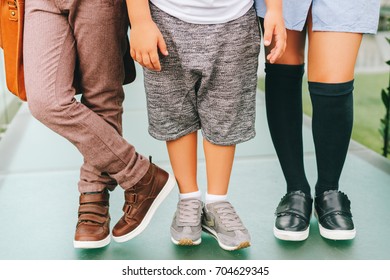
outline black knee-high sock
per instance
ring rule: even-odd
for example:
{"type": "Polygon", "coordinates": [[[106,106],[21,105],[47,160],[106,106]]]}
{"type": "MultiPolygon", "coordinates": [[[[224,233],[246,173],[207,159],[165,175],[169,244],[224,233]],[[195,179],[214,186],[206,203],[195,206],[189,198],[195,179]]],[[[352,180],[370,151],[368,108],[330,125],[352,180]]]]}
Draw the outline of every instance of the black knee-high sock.
{"type": "Polygon", "coordinates": [[[288,65],[266,64],[265,70],[266,74],[265,85],[267,118],[271,137],[281,165],[287,185],[287,192],[295,191],[299,190],[310,195],[310,187],[305,175],[303,157],[302,128],[302,78],[304,71],[304,65],[288,65]]]}
{"type": "Polygon", "coordinates": [[[338,190],[339,179],[341,174],[347,153],[351,135],[353,123],[353,80],[345,83],[329,84],[325,83],[309,82],[309,89],[313,108],[312,125],[312,129],[317,161],[318,178],[315,190],[317,196],[328,190],[338,190]]]}

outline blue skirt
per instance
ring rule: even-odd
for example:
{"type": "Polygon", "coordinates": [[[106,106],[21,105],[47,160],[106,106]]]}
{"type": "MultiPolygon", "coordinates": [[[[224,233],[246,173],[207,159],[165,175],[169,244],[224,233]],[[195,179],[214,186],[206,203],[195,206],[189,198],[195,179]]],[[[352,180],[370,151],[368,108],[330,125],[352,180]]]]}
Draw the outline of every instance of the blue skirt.
{"type": "MultiPolygon", "coordinates": [[[[312,5],[313,31],[319,31],[350,32],[357,33],[366,33],[375,34],[377,31],[379,18],[380,0],[283,0],[283,11],[286,28],[290,30],[302,31],[305,25],[310,7],[312,5]]],[[[258,17],[264,17],[266,12],[266,6],[263,0],[255,0],[256,9],[258,17]]]]}

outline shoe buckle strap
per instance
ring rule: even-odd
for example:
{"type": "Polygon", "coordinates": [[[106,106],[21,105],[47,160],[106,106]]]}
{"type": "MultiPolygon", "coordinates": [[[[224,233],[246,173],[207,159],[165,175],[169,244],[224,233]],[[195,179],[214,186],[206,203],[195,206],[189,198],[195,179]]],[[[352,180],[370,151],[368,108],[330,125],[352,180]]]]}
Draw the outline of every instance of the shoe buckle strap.
{"type": "Polygon", "coordinates": [[[337,215],[339,214],[348,217],[352,218],[352,213],[349,211],[337,210],[333,209],[331,210],[326,212],[322,212],[322,214],[317,213],[319,218],[321,221],[327,217],[328,216],[333,215],[337,215]]]}
{"type": "Polygon", "coordinates": [[[101,216],[94,214],[88,213],[86,214],[81,214],[78,219],[79,223],[84,221],[89,222],[93,222],[99,224],[103,224],[107,221],[107,217],[101,216]]]}
{"type": "Polygon", "coordinates": [[[316,200],[316,211],[320,219],[322,219],[328,215],[340,213],[347,216],[352,217],[352,214],[350,208],[350,202],[346,195],[344,193],[338,192],[330,192],[316,200]]]}
{"type": "Polygon", "coordinates": [[[298,217],[304,220],[304,221],[309,222],[310,218],[310,214],[309,212],[309,217],[306,217],[305,214],[299,211],[297,211],[293,209],[289,209],[285,211],[283,211],[276,213],[276,216],[280,217],[281,216],[289,215],[300,216],[298,217]]]}
{"type": "Polygon", "coordinates": [[[102,203],[108,203],[109,201],[109,193],[107,192],[103,192],[105,193],[97,193],[81,194],[79,198],[79,202],[80,204],[91,203],[97,203],[95,202],[102,203]]]}
{"type": "Polygon", "coordinates": [[[126,198],[125,196],[126,203],[131,204],[137,203],[138,199],[138,194],[136,193],[126,193],[126,198]]]}
{"type": "Polygon", "coordinates": [[[104,216],[108,215],[108,207],[102,205],[96,204],[82,204],[81,206],[80,204],[79,211],[78,209],[79,214],[84,214],[88,213],[101,215],[104,216]]]}
{"type": "Polygon", "coordinates": [[[284,214],[289,214],[298,215],[306,220],[308,220],[311,214],[312,210],[312,201],[314,201],[310,198],[306,198],[303,196],[295,194],[292,194],[292,195],[284,197],[281,202],[278,206],[275,213],[278,217],[284,214]]]}
{"type": "Polygon", "coordinates": [[[122,210],[123,210],[124,213],[129,214],[130,214],[131,210],[132,210],[133,206],[127,203],[125,203],[122,210]]]}

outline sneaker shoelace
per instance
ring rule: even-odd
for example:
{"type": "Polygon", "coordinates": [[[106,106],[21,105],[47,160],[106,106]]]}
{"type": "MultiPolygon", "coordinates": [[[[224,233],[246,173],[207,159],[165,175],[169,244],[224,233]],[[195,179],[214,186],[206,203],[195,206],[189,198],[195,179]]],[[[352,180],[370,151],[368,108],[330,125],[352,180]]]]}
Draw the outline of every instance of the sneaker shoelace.
{"type": "Polygon", "coordinates": [[[214,208],[219,216],[222,224],[230,231],[231,230],[245,230],[245,228],[236,212],[232,205],[228,202],[222,202],[214,207],[214,208]]]}
{"type": "Polygon", "coordinates": [[[180,202],[179,200],[178,211],[178,219],[180,223],[184,223],[190,225],[195,225],[200,222],[199,221],[198,213],[200,208],[200,204],[198,200],[181,200],[180,202]]]}

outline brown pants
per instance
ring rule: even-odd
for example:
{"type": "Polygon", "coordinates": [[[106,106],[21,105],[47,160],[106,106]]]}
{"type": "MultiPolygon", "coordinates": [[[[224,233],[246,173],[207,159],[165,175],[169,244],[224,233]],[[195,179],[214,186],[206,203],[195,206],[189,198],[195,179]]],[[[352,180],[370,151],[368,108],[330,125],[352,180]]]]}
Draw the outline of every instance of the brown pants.
{"type": "Polygon", "coordinates": [[[85,158],[80,174],[79,192],[101,191],[106,187],[113,189],[118,182],[124,189],[130,188],[142,178],[149,166],[148,160],[136,152],[134,147],[122,137],[122,119],[124,94],[122,85],[124,78],[123,56],[126,49],[126,37],[128,24],[125,0],[27,0],[26,7],[24,37],[24,60],[26,89],[29,107],[33,116],[45,125],[74,144],[85,158]],[[74,87],[75,71],[83,93],[80,103],[75,98],[76,91],[74,87]]]}

